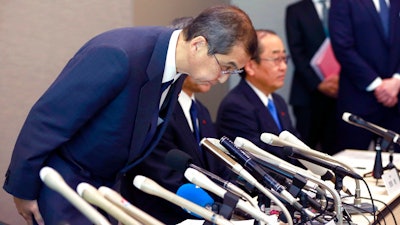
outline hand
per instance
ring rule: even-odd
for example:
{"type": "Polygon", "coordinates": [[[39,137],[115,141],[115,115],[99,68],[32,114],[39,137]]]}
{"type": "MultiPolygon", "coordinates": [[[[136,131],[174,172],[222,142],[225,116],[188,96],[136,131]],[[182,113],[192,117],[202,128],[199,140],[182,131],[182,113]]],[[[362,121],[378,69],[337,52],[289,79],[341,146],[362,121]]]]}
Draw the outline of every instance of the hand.
{"type": "Polygon", "coordinates": [[[320,92],[328,96],[333,98],[337,98],[339,83],[338,85],[339,77],[338,75],[333,75],[324,79],[317,87],[320,92]]]}
{"type": "Polygon", "coordinates": [[[377,99],[377,101],[381,103],[385,106],[388,107],[392,107],[397,104],[398,100],[398,96],[400,89],[400,80],[396,78],[387,78],[382,80],[382,84],[377,87],[374,91],[374,94],[377,99]]]}
{"type": "Polygon", "coordinates": [[[44,222],[38,208],[37,201],[35,200],[26,200],[14,197],[14,202],[16,206],[16,208],[18,212],[26,221],[28,225],[32,225],[33,223],[32,219],[34,218],[39,225],[44,225],[44,222]]]}

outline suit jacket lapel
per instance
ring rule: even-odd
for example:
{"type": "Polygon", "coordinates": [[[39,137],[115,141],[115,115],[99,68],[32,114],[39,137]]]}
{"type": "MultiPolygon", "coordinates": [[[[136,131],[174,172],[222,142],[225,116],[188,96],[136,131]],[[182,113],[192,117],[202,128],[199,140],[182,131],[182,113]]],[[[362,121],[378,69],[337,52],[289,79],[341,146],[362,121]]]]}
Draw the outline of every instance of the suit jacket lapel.
{"type": "Polygon", "coordinates": [[[374,23],[383,39],[383,40],[387,41],[387,39],[384,34],[384,29],[378,12],[374,4],[371,0],[367,0],[360,3],[358,7],[365,7],[370,14],[373,19],[374,23]]]}
{"type": "Polygon", "coordinates": [[[275,123],[273,118],[266,106],[265,106],[261,100],[253,90],[245,81],[246,80],[242,79],[240,85],[243,92],[247,99],[252,103],[255,108],[257,116],[258,121],[259,121],[263,122],[261,123],[262,129],[267,130],[273,132],[279,132],[279,129],[275,123]],[[266,123],[265,121],[271,121],[266,123]],[[267,117],[267,119],[264,118],[267,117]]]}
{"type": "MultiPolygon", "coordinates": [[[[130,162],[128,166],[123,169],[123,171],[127,171],[132,168],[139,163],[150,154],[158,143],[167,126],[169,118],[170,118],[176,104],[178,95],[180,93],[184,79],[185,79],[186,75],[181,75],[174,83],[171,87],[169,91],[170,92],[172,92],[169,101],[165,118],[165,121],[161,124],[160,124],[149,145],[147,146],[142,146],[141,149],[140,153],[137,152],[132,154],[132,151],[130,155],[134,155],[130,159],[129,158],[130,162]]],[[[136,140],[132,140],[133,144],[136,140]]],[[[146,134],[143,135],[146,136],[146,134]]]]}
{"type": "Polygon", "coordinates": [[[131,140],[131,144],[128,161],[129,162],[135,158],[135,155],[139,155],[142,148],[142,146],[137,143],[144,143],[148,129],[150,129],[154,113],[158,111],[158,105],[160,98],[160,94],[161,83],[165,65],[166,55],[168,49],[168,45],[172,32],[172,31],[161,34],[155,45],[151,58],[149,62],[146,70],[148,81],[142,86],[141,86],[137,108],[136,119],[135,117],[134,127],[131,140]]]}
{"type": "Polygon", "coordinates": [[[325,33],[323,25],[321,20],[319,16],[312,0],[306,0],[303,5],[304,11],[300,12],[303,14],[300,16],[305,16],[307,19],[307,26],[312,27],[310,28],[319,27],[319,33],[324,34],[325,37],[325,33]]]}

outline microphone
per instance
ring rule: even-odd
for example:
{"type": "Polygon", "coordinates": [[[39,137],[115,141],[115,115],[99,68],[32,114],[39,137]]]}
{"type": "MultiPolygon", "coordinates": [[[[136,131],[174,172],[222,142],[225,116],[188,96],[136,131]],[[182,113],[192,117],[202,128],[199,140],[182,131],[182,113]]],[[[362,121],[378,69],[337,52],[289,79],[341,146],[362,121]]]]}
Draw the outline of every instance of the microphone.
{"type": "MultiPolygon", "coordinates": [[[[213,182],[206,176],[200,172],[192,168],[187,168],[184,174],[187,179],[191,182],[207,190],[212,192],[223,199],[227,193],[227,191],[213,182]]],[[[241,199],[239,199],[236,205],[236,207],[242,210],[250,215],[255,219],[259,221],[263,221],[268,224],[279,224],[276,216],[268,216],[257,208],[253,207],[249,202],[246,202],[241,199]]]]}
{"type": "MultiPolygon", "coordinates": [[[[250,184],[254,186],[255,187],[266,196],[273,201],[279,206],[286,217],[287,221],[293,221],[291,214],[289,212],[283,203],[268,190],[262,185],[248,172],[238,163],[226,154],[209,140],[209,138],[203,138],[200,143],[200,144],[205,146],[208,151],[213,154],[217,157],[224,161],[231,170],[240,176],[250,184]]],[[[222,145],[221,148],[223,147],[222,145]]]]}
{"type": "MultiPolygon", "coordinates": [[[[291,132],[284,130],[286,131],[282,131],[279,135],[279,139],[281,139],[289,142],[292,143],[291,147],[294,147],[298,149],[305,149],[309,152],[314,151],[308,146],[294,135],[290,133],[291,132]],[[298,146],[300,147],[295,147],[298,146]]],[[[329,180],[333,183],[337,182],[336,181],[336,177],[331,173],[331,171],[317,165],[304,160],[298,160],[311,171],[315,170],[317,168],[322,169],[319,171],[323,171],[326,170],[325,174],[321,176],[321,179],[325,180],[329,180]]],[[[342,191],[349,195],[353,195],[350,191],[346,186],[342,185],[342,191]]],[[[327,153],[324,158],[323,156],[322,159],[326,159],[330,161],[336,162],[336,160],[331,160],[331,155],[330,157],[327,153]]],[[[345,166],[347,168],[348,168],[346,164],[345,166]]]]}
{"type": "Polygon", "coordinates": [[[236,173],[243,178],[248,182],[253,185],[259,182],[247,171],[238,163],[235,161],[225,153],[219,148],[212,144],[211,141],[206,138],[203,138],[200,143],[205,146],[206,146],[209,151],[223,161],[236,173]]]}
{"type": "MultiPolygon", "coordinates": [[[[303,154],[310,155],[331,162],[335,163],[342,166],[355,173],[354,169],[350,166],[344,163],[337,160],[328,154],[319,152],[311,149],[307,146],[307,148],[301,148],[301,143],[300,146],[292,144],[291,142],[297,143],[302,141],[297,139],[294,135],[287,131],[283,131],[280,135],[281,137],[279,138],[272,134],[265,133],[261,135],[260,139],[266,143],[271,142],[275,142],[268,144],[274,145],[276,144],[280,146],[289,146],[294,147],[303,152],[303,154]]],[[[360,182],[358,179],[355,179],[356,186],[355,191],[354,205],[358,206],[362,208],[360,194],[361,196],[360,182]]],[[[341,182],[340,179],[336,179],[333,175],[332,177],[325,180],[331,180],[335,185],[338,189],[341,182]]],[[[341,190],[343,190],[350,195],[352,195],[348,189],[344,186],[342,186],[341,190]]],[[[314,168],[309,168],[307,169],[311,170],[314,168]]],[[[324,176],[320,178],[325,179],[324,176]]],[[[322,168],[324,167],[319,167],[322,168]]]]}
{"type": "Polygon", "coordinates": [[[257,207],[257,202],[253,198],[240,188],[234,184],[196,165],[191,163],[192,159],[190,155],[180,150],[176,149],[171,149],[167,154],[165,159],[165,163],[175,170],[183,172],[189,167],[197,170],[209,177],[211,180],[235,194],[250,202],[254,207],[257,207]]]}
{"type": "Polygon", "coordinates": [[[361,179],[363,178],[359,175],[340,166],[320,159],[315,157],[303,154],[302,153],[302,152],[295,148],[286,146],[283,149],[286,155],[287,154],[289,157],[294,158],[303,159],[332,170],[336,174],[338,174],[342,176],[347,176],[351,177],[355,179],[361,179]]]}
{"type": "MultiPolygon", "coordinates": [[[[299,175],[305,177],[309,179],[312,174],[308,171],[287,162],[266,151],[261,149],[250,141],[244,138],[240,137],[236,137],[234,143],[238,147],[245,150],[254,156],[258,159],[270,164],[275,167],[293,175],[299,175]]],[[[324,191],[320,189],[316,183],[309,180],[306,180],[305,187],[309,189],[315,190],[321,195],[325,195],[324,191]]],[[[316,177],[312,177],[312,180],[318,179],[316,177]]]]}
{"type": "Polygon", "coordinates": [[[136,175],[133,181],[134,186],[143,191],[149,194],[157,196],[162,198],[186,209],[199,215],[205,219],[209,221],[217,224],[226,225],[233,225],[232,223],[221,216],[200,206],[173,193],[162,187],[152,180],[144,176],[136,175]]]}
{"type": "Polygon", "coordinates": [[[372,132],[382,137],[386,140],[397,144],[400,145],[400,138],[399,134],[395,133],[396,132],[381,127],[372,123],[366,121],[359,117],[348,112],[344,112],[342,116],[342,119],[348,123],[363,128],[372,132]]]}
{"type": "MultiPolygon", "coordinates": [[[[262,133],[260,137],[261,141],[263,141],[263,142],[271,145],[280,147],[289,146],[300,148],[304,145],[297,145],[285,140],[280,139],[279,137],[273,134],[269,133],[262,133]]],[[[321,179],[326,180],[330,180],[334,178],[334,175],[329,171],[325,168],[314,164],[304,160],[298,160],[308,169],[315,174],[321,176],[321,179]]],[[[306,146],[306,150],[310,147],[306,146]]]]}
{"type": "Polygon", "coordinates": [[[107,200],[100,194],[96,188],[89,184],[84,182],[81,183],[77,185],[77,191],[81,197],[82,197],[87,201],[92,204],[97,206],[105,211],[122,223],[126,225],[130,224],[134,225],[138,225],[142,224],[140,223],[131,217],[119,208],[107,200]]]}
{"type": "MultiPolygon", "coordinates": [[[[267,161],[274,163],[280,168],[289,172],[295,173],[299,173],[304,176],[308,179],[312,181],[312,182],[307,181],[306,185],[314,189],[319,193],[321,197],[325,197],[326,194],[324,190],[328,191],[332,195],[335,205],[337,216],[340,219],[342,215],[342,205],[340,197],[337,191],[327,185],[313,174],[308,171],[291,164],[271,154],[266,151],[261,149],[250,141],[244,138],[240,137],[236,137],[234,144],[241,148],[242,148],[253,154],[256,157],[262,160],[267,161]],[[319,185],[323,190],[317,186],[319,185]]],[[[322,199],[321,198],[321,202],[326,202],[326,198],[322,199]]]]}
{"type": "Polygon", "coordinates": [[[311,218],[315,218],[321,222],[324,222],[324,219],[316,217],[316,215],[308,209],[303,207],[288,191],[286,191],[285,187],[280,184],[268,174],[249,156],[242,150],[236,147],[232,141],[228,138],[224,136],[220,139],[220,143],[239,160],[244,164],[244,166],[252,171],[256,172],[257,175],[262,178],[262,179],[267,186],[279,193],[281,197],[282,197],[291,205],[297,210],[306,214],[311,218]]]}
{"type": "MultiPolygon", "coordinates": [[[[198,205],[211,211],[212,211],[214,203],[214,199],[204,190],[201,188],[196,186],[196,185],[189,183],[180,186],[177,191],[176,194],[181,197],[190,201],[198,205]]],[[[186,212],[190,214],[199,218],[203,218],[202,217],[196,214],[191,212],[190,210],[184,209],[186,212]]]]}
{"type": "Polygon", "coordinates": [[[266,185],[279,193],[288,203],[296,208],[296,209],[301,211],[303,207],[296,200],[290,193],[286,191],[285,187],[280,184],[260,167],[255,161],[242,150],[237,148],[232,141],[224,136],[220,139],[220,143],[233,155],[247,168],[251,171],[254,171],[258,177],[262,179],[266,185]]]}
{"type": "Polygon", "coordinates": [[[40,171],[40,178],[48,187],[62,195],[65,198],[84,215],[92,222],[97,225],[111,225],[109,221],[87,202],[83,199],[71,188],[67,185],[65,181],[57,171],[50,167],[43,167],[40,171]]]}
{"type": "Polygon", "coordinates": [[[100,186],[98,190],[100,194],[112,203],[121,209],[126,213],[140,222],[146,225],[162,225],[165,224],[161,222],[155,218],[138,208],[133,205],[119,194],[119,193],[110,188],[104,186],[100,186]]]}

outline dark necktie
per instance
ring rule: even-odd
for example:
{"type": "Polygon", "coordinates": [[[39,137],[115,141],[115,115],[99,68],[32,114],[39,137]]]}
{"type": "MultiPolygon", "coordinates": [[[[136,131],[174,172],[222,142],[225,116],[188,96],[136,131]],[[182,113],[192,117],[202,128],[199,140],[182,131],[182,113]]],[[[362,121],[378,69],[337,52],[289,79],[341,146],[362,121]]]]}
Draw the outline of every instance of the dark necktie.
{"type": "Polygon", "coordinates": [[[280,132],[282,129],[279,119],[277,111],[274,103],[272,99],[269,99],[268,104],[268,109],[270,112],[280,132]]]}
{"type": "Polygon", "coordinates": [[[320,1],[322,5],[322,22],[323,26],[326,36],[329,36],[328,21],[328,9],[327,5],[326,0],[320,0],[320,1]]]}
{"type": "Polygon", "coordinates": [[[160,91],[160,95],[161,94],[170,86],[173,81],[174,80],[172,80],[162,83],[160,91]]]}
{"type": "Polygon", "coordinates": [[[193,133],[198,144],[200,143],[200,132],[198,124],[198,113],[197,104],[193,99],[192,102],[190,109],[190,114],[192,122],[193,129],[193,133]]]}
{"type": "Polygon", "coordinates": [[[164,120],[168,109],[167,107],[173,92],[175,84],[172,84],[173,80],[164,83],[162,83],[160,91],[160,97],[164,91],[171,85],[171,87],[168,92],[162,104],[162,105],[158,111],[154,111],[154,113],[151,125],[147,135],[144,142],[144,146],[146,146],[149,144],[153,137],[156,132],[158,124],[158,118],[160,118],[164,120]]]}
{"type": "Polygon", "coordinates": [[[385,0],[379,0],[380,8],[380,16],[384,31],[384,34],[387,39],[389,35],[389,9],[388,5],[387,5],[385,0]]]}

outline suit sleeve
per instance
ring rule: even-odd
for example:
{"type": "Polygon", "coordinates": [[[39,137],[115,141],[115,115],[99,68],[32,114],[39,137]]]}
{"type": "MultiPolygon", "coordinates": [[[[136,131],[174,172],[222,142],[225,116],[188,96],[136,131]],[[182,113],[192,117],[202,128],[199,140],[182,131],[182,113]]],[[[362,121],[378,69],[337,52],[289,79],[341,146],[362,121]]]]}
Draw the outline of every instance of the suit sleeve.
{"type": "Polygon", "coordinates": [[[4,186],[5,190],[14,196],[25,199],[35,199],[41,185],[41,181],[39,178],[39,171],[45,165],[45,161],[52,152],[73,137],[85,123],[89,122],[91,117],[100,109],[113,99],[123,87],[127,80],[128,74],[128,67],[127,58],[124,52],[119,50],[107,47],[96,47],[98,48],[87,49],[81,52],[69,61],[67,65],[55,81],[36,103],[30,111],[18,137],[14,150],[4,186]]]}

